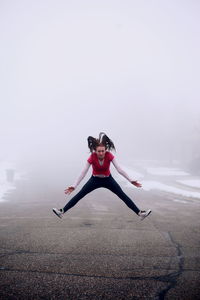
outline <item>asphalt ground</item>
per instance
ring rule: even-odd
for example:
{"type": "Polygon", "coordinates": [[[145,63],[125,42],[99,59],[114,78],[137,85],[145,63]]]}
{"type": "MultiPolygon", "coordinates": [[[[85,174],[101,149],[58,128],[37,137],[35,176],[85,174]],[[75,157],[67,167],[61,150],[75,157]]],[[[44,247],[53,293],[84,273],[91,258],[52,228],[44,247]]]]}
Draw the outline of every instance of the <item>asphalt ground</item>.
{"type": "Polygon", "coordinates": [[[120,184],[123,189],[141,209],[152,208],[152,214],[142,222],[117,196],[102,188],[94,191],[82,199],[77,205],[67,212],[62,220],[55,216],[52,211],[52,207],[64,205],[73,195],[65,196],[62,190],[50,183],[45,185],[34,179],[16,182],[16,190],[7,195],[7,201],[0,203],[0,299],[136,299],[174,299],[187,300],[200,299],[200,220],[199,215],[200,209],[199,200],[174,196],[170,194],[155,191],[149,192],[133,187],[133,189],[127,188],[120,184]]]}

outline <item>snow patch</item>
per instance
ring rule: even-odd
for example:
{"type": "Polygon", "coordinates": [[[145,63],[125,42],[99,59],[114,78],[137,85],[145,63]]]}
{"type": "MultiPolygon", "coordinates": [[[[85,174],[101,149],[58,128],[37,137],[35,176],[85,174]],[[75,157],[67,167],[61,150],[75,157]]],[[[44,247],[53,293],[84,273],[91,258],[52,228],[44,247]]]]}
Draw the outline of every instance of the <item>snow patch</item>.
{"type": "Polygon", "coordinates": [[[150,174],[154,175],[169,176],[186,176],[190,175],[190,174],[186,172],[176,168],[159,167],[153,168],[155,167],[149,167],[151,168],[146,168],[146,171],[150,174]]]}
{"type": "Polygon", "coordinates": [[[200,188],[200,179],[188,179],[186,180],[175,180],[178,182],[185,185],[197,188],[200,188]]]}
{"type": "MultiPolygon", "coordinates": [[[[187,197],[200,198],[200,192],[192,191],[190,191],[178,188],[164,184],[160,182],[154,181],[148,181],[146,180],[142,182],[142,185],[143,189],[147,191],[152,190],[154,189],[163,191],[179,195],[187,197]]],[[[128,184],[127,186],[129,186],[128,184]]]]}

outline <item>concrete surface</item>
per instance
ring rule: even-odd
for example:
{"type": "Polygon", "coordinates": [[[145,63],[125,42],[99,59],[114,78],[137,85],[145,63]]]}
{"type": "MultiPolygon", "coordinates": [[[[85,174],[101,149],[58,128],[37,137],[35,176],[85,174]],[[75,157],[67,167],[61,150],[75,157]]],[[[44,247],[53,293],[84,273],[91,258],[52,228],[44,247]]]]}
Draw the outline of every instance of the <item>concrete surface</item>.
{"type": "Polygon", "coordinates": [[[52,185],[46,186],[29,180],[17,183],[17,189],[7,196],[7,202],[0,203],[0,299],[139,299],[163,299],[170,300],[174,299],[187,300],[200,299],[200,221],[199,214],[200,210],[199,199],[185,199],[181,203],[170,194],[158,192],[146,192],[141,189],[121,187],[134,201],[142,209],[152,208],[152,214],[142,222],[117,196],[104,189],[95,190],[80,201],[77,205],[67,212],[62,220],[56,217],[52,212],[52,207],[64,205],[73,195],[67,196],[61,191],[52,185]]]}

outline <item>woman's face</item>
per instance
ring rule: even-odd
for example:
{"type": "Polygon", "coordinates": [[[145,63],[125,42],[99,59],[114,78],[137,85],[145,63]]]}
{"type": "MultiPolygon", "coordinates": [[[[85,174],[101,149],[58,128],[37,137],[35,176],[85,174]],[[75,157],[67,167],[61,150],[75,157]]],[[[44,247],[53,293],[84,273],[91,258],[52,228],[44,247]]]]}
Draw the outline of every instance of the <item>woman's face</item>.
{"type": "Polygon", "coordinates": [[[104,159],[106,150],[104,146],[99,146],[95,149],[97,150],[95,151],[97,155],[98,159],[102,159],[100,160],[104,159]]]}

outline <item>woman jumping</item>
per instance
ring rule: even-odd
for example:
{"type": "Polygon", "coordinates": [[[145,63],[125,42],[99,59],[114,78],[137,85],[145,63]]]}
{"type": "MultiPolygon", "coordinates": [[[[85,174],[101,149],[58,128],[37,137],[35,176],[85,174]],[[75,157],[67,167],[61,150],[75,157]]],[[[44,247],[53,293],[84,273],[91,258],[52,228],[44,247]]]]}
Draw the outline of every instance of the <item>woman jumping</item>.
{"type": "Polygon", "coordinates": [[[85,176],[91,165],[93,169],[92,175],[90,178],[78,193],[61,209],[53,208],[53,212],[60,218],[62,218],[65,212],[71,208],[81,199],[87,194],[96,189],[102,187],[109,189],[125,202],[125,204],[139,216],[142,221],[146,217],[151,213],[150,209],[146,211],[140,210],[134,203],[123,191],[119,185],[112,176],[110,172],[110,163],[111,161],[119,173],[127,179],[132,184],[137,187],[143,186],[138,182],[131,179],[121,168],[118,164],[114,155],[110,151],[115,150],[115,146],[105,133],[101,132],[99,135],[99,139],[94,138],[91,136],[88,137],[88,146],[90,150],[91,154],[87,160],[87,162],[79,177],[77,179],[73,185],[65,189],[65,194],[69,194],[75,190],[78,185],[85,176]]]}

